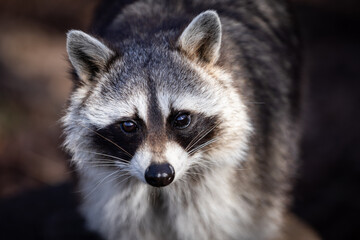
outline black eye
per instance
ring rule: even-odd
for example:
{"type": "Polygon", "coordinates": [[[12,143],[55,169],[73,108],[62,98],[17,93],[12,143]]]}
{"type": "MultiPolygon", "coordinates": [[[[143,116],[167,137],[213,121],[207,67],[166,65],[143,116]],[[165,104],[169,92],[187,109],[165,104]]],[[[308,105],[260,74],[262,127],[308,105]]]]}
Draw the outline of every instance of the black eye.
{"type": "Polygon", "coordinates": [[[188,127],[190,125],[191,121],[191,116],[189,114],[185,113],[179,113],[175,118],[173,123],[173,127],[177,128],[178,129],[184,129],[188,127]]]}
{"type": "Polygon", "coordinates": [[[136,123],[135,123],[132,121],[123,121],[125,122],[121,122],[120,125],[122,130],[127,133],[132,133],[136,131],[137,127],[136,123]]]}

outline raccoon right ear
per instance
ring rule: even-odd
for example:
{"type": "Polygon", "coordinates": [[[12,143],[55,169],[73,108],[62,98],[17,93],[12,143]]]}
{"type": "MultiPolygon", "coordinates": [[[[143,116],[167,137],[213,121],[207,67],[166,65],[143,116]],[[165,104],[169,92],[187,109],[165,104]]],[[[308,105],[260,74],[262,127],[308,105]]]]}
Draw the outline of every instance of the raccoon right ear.
{"type": "Polygon", "coordinates": [[[178,40],[178,45],[181,51],[185,53],[189,58],[200,60],[209,63],[215,63],[220,55],[221,35],[222,35],[221,24],[218,14],[212,10],[208,10],[195,17],[189,25],[185,29],[178,40]]]}
{"type": "Polygon", "coordinates": [[[67,52],[71,63],[75,69],[76,73],[82,82],[86,83],[92,80],[93,76],[100,71],[104,69],[109,60],[116,54],[111,50],[97,39],[81,31],[76,30],[72,30],[67,33],[67,52]]]}

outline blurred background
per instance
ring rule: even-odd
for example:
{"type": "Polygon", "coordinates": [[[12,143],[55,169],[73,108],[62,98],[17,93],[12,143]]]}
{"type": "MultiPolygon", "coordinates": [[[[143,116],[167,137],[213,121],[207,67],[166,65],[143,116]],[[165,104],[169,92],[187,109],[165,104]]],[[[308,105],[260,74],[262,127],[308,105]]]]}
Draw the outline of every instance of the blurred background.
{"type": "MultiPolygon", "coordinates": [[[[71,174],[67,161],[68,157],[61,149],[62,138],[59,120],[62,116],[71,85],[65,48],[65,33],[71,29],[87,30],[98,0],[63,0],[59,1],[37,0],[0,0],[0,239],[20,239],[17,237],[34,234],[39,239],[66,239],[58,236],[52,236],[52,229],[59,222],[79,224],[74,213],[76,202],[69,193],[73,190],[69,181],[71,174]],[[35,209],[38,218],[33,218],[35,209]]],[[[360,239],[360,97],[360,0],[292,0],[303,43],[303,58],[302,77],[307,83],[303,112],[303,137],[301,145],[301,162],[294,194],[293,211],[316,230],[324,240],[360,239]]],[[[71,230],[62,228],[62,233],[71,230]]],[[[90,239],[94,236],[87,235],[85,239],[90,239]]]]}

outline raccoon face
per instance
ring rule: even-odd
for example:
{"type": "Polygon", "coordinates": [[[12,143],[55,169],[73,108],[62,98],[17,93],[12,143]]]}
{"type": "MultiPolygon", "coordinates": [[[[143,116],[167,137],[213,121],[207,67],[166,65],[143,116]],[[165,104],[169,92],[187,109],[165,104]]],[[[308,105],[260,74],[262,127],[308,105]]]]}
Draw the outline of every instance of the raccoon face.
{"type": "Polygon", "coordinates": [[[177,41],[177,47],[173,49],[164,45],[155,46],[137,41],[130,42],[121,49],[113,50],[95,38],[79,31],[69,31],[67,47],[70,60],[79,79],[70,100],[67,114],[63,119],[66,137],[65,146],[73,155],[73,160],[81,171],[87,169],[86,166],[94,166],[93,173],[98,168],[103,167],[119,175],[124,174],[156,187],[166,186],[179,179],[185,180],[198,171],[210,171],[216,167],[232,166],[236,167],[242,160],[247,147],[247,142],[251,128],[245,107],[238,93],[232,85],[231,76],[215,65],[219,55],[221,40],[221,25],[217,14],[213,11],[206,11],[195,18],[182,33],[177,41]]]}

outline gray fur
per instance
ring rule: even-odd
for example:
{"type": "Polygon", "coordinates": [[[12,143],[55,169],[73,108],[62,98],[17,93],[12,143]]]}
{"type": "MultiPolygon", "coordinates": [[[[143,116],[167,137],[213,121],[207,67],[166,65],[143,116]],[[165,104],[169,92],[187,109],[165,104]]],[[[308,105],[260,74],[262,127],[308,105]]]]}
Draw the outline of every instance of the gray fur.
{"type": "Polygon", "coordinates": [[[78,76],[79,76],[82,81],[89,81],[91,77],[94,73],[93,72],[95,67],[100,70],[104,70],[106,64],[111,58],[114,54],[112,50],[111,50],[98,40],[85,33],[81,31],[72,30],[68,32],[67,37],[67,50],[69,57],[70,61],[74,67],[78,76]]]}
{"type": "Polygon", "coordinates": [[[192,57],[199,58],[204,61],[211,63],[216,62],[219,56],[221,41],[221,25],[220,20],[218,16],[215,11],[207,11],[202,13],[195,18],[183,32],[180,37],[178,42],[179,46],[190,58],[192,57]]]}
{"type": "Polygon", "coordinates": [[[101,5],[92,29],[93,33],[104,40],[98,40],[78,31],[74,38],[68,35],[68,50],[70,59],[80,79],[90,75],[82,58],[78,58],[73,49],[80,48],[93,59],[99,68],[91,74],[91,84],[78,85],[73,91],[67,111],[63,119],[66,137],[64,146],[72,154],[79,178],[79,188],[82,193],[81,211],[86,220],[88,228],[97,232],[106,239],[185,239],[215,239],[266,240],[282,238],[283,216],[287,211],[288,193],[297,154],[298,84],[296,77],[296,38],[284,3],[280,0],[229,1],[225,0],[201,1],[178,0],[172,4],[164,0],[139,0],[124,5],[107,0],[101,5]],[[207,131],[213,135],[210,142],[205,142],[192,153],[182,146],[180,141],[175,138],[169,124],[173,112],[188,111],[204,125],[210,124],[207,129],[196,130],[195,137],[207,131]],[[152,161],[172,163],[176,173],[174,182],[164,188],[156,189],[145,183],[144,172],[152,161]],[[143,136],[129,146],[116,137],[117,122],[124,118],[141,119],[143,136]],[[107,140],[98,136],[98,132],[106,132],[121,144],[111,156],[99,142],[107,140]],[[132,151],[130,159],[123,151],[132,151]]]}

